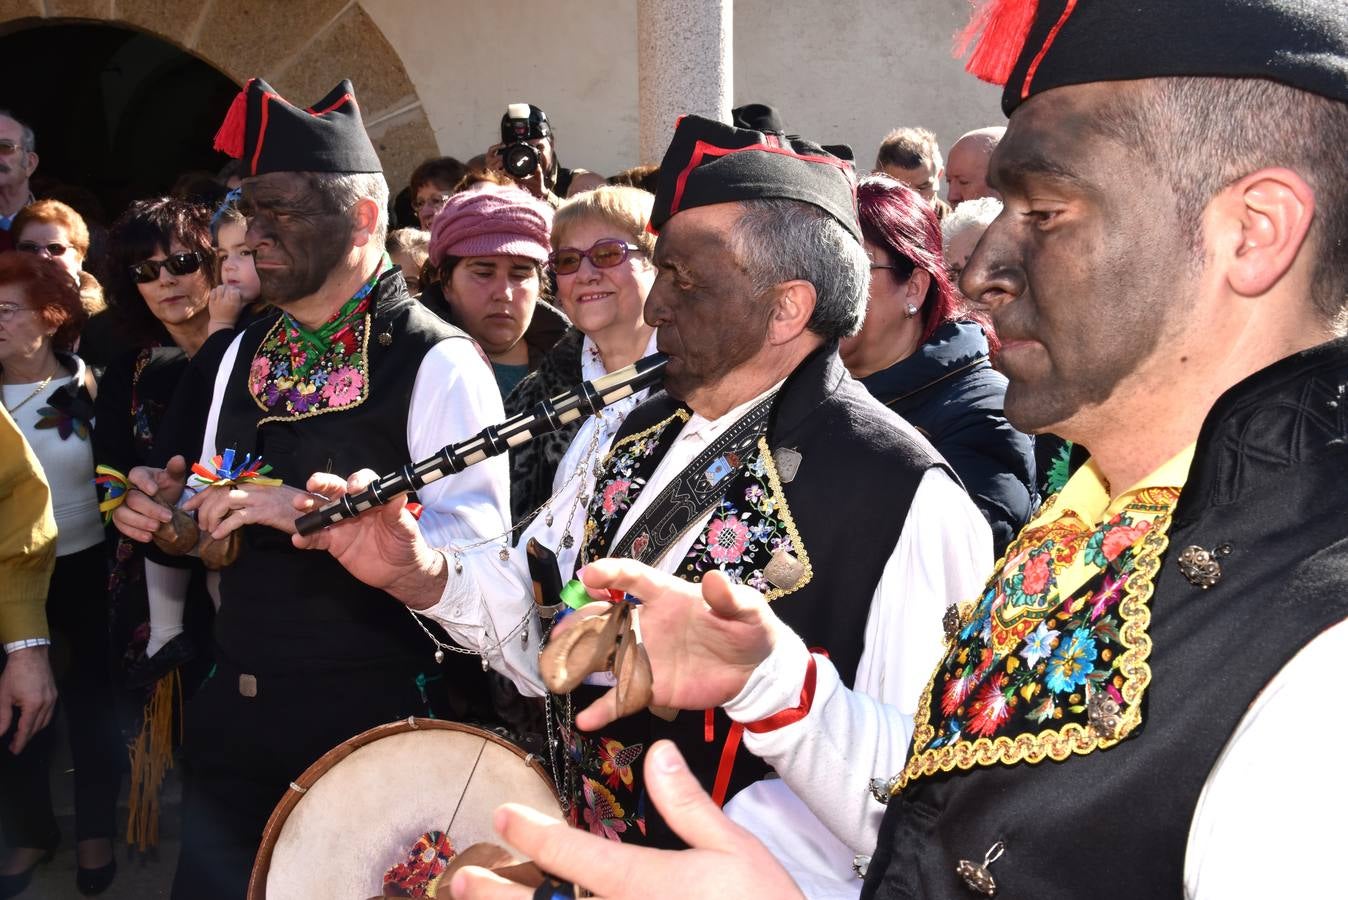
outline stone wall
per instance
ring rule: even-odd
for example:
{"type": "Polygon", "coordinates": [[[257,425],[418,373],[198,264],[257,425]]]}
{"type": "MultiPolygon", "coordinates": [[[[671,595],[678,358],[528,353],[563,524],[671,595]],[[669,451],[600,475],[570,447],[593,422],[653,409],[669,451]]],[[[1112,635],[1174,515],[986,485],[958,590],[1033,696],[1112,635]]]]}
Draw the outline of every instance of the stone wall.
{"type": "MultiPolygon", "coordinates": [[[[312,103],[344,76],[354,81],[368,126],[396,192],[419,160],[442,152],[467,159],[493,143],[505,104],[528,100],[546,109],[556,128],[562,162],[608,174],[639,162],[637,0],[0,0],[0,28],[19,28],[30,20],[72,19],[106,21],[145,30],[198,56],[238,82],[259,73],[295,103],[312,103]]],[[[827,4],[775,0],[734,0],[734,103],[767,102],[779,107],[790,129],[818,141],[852,143],[863,167],[869,167],[882,133],[897,124],[924,124],[936,131],[944,147],[966,129],[1002,122],[995,89],[969,78],[950,56],[951,37],[968,14],[969,0],[836,0],[827,4]]]]}
{"type": "Polygon", "coordinates": [[[201,58],[237,82],[259,74],[287,98],[304,106],[317,100],[345,76],[356,84],[366,126],[382,157],[391,185],[403,185],[417,161],[439,153],[430,123],[400,57],[365,10],[354,0],[0,0],[0,26],[11,30],[44,20],[102,21],[143,30],[201,58]]]}
{"type": "MultiPolygon", "coordinates": [[[[506,103],[533,101],[547,111],[558,131],[562,162],[610,174],[638,162],[637,0],[360,0],[365,9],[400,55],[419,93],[438,144],[443,152],[467,158],[492,143],[506,103]]],[[[789,128],[815,140],[852,144],[863,167],[868,169],[883,133],[900,124],[922,124],[933,129],[946,148],[965,130],[1005,122],[998,107],[999,91],[968,76],[951,56],[952,37],[969,16],[970,0],[835,0],[829,3],[774,0],[731,0],[734,5],[734,103],[767,102],[779,107],[789,128]]]]}

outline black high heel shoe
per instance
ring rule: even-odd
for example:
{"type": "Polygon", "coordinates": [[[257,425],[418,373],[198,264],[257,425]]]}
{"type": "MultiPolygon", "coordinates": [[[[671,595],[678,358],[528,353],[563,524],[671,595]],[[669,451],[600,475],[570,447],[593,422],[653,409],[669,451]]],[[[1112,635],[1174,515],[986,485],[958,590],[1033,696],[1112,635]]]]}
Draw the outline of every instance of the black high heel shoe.
{"type": "Polygon", "coordinates": [[[103,893],[110,885],[114,879],[117,869],[115,854],[110,862],[101,867],[93,868],[77,867],[75,882],[80,894],[87,896],[93,896],[103,893]]]}
{"type": "Polygon", "coordinates": [[[40,865],[50,862],[54,856],[54,849],[47,849],[44,854],[25,870],[19,873],[7,875],[0,875],[0,900],[14,897],[26,890],[30,883],[34,872],[40,865]]]}

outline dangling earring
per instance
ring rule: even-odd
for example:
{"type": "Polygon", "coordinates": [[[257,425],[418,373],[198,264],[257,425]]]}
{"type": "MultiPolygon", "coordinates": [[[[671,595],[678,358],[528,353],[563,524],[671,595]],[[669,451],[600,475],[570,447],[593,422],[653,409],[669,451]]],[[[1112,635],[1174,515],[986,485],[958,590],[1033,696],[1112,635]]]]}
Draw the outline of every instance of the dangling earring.
{"type": "Polygon", "coordinates": [[[919,309],[916,305],[909,303],[905,308],[905,312],[906,318],[913,318],[919,313],[919,309]]]}

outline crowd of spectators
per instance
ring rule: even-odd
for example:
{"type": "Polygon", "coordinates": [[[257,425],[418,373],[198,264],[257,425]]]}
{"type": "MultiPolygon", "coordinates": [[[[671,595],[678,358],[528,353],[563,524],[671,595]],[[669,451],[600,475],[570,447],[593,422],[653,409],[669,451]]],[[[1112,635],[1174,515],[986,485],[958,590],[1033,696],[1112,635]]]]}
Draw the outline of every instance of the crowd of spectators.
{"type": "MultiPolygon", "coordinates": [[[[0,112],[0,362],[7,426],[22,435],[51,487],[58,537],[46,608],[51,644],[12,626],[2,627],[6,665],[0,680],[0,713],[19,708],[0,754],[0,816],[8,855],[0,861],[0,897],[16,896],[59,840],[48,787],[54,730],[41,728],[53,706],[35,671],[55,677],[74,757],[79,890],[99,894],[115,877],[116,798],[123,777],[142,787],[153,757],[173,750],[153,743],[166,677],[210,663],[205,627],[218,603],[218,564],[128,540],[107,529],[95,483],[101,472],[196,458],[217,368],[237,330],[271,315],[254,269],[237,161],[216,173],[184,172],[168,195],[135,201],[109,224],[78,212],[74,202],[32,194],[38,137],[16,117],[0,112]]],[[[656,333],[642,312],[655,275],[650,219],[657,167],[637,166],[609,178],[561,165],[551,122],[540,108],[516,103],[502,119],[502,140],[467,162],[444,156],[421,162],[391,201],[386,250],[414,298],[473,338],[493,369],[507,414],[522,412],[578,383],[622,368],[656,350],[656,333]]],[[[868,311],[860,333],[842,342],[842,357],[853,376],[923,433],[951,465],[992,527],[999,552],[1025,522],[1045,487],[1033,438],[1011,428],[1001,411],[1007,380],[996,371],[997,338],[988,319],[959,289],[959,273],[1000,204],[986,182],[987,161],[1003,129],[985,127],[962,136],[944,157],[931,130],[908,126],[888,133],[875,155],[875,173],[860,180],[859,209],[871,277],[868,311]]],[[[552,497],[598,426],[577,422],[511,454],[512,514],[521,522],[552,497]]],[[[93,212],[86,194],[70,189],[56,192],[93,212]]],[[[500,710],[507,727],[528,730],[509,708],[500,710]]]]}

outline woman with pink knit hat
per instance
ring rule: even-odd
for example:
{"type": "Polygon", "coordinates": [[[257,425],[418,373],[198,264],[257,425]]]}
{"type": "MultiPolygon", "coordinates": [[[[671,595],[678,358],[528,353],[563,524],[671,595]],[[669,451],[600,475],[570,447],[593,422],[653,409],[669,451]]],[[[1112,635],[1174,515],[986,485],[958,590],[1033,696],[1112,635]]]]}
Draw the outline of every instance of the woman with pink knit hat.
{"type": "Polygon", "coordinates": [[[454,195],[437,215],[432,226],[428,256],[439,277],[450,320],[476,340],[490,360],[503,397],[533,369],[551,345],[525,339],[537,317],[547,317],[546,330],[558,337],[565,323],[560,314],[540,300],[544,285],[544,267],[550,252],[551,207],[519,188],[484,184],[475,190],[454,195]]]}

